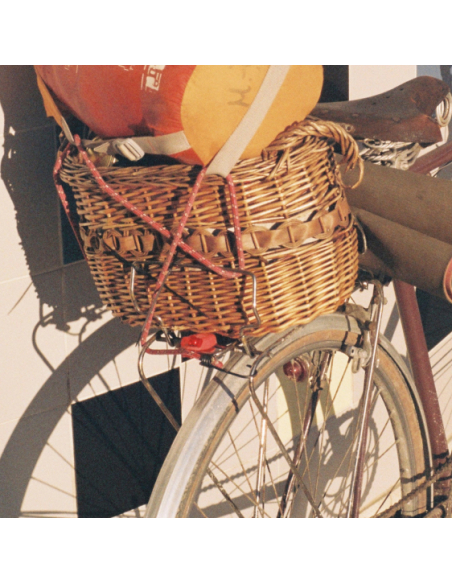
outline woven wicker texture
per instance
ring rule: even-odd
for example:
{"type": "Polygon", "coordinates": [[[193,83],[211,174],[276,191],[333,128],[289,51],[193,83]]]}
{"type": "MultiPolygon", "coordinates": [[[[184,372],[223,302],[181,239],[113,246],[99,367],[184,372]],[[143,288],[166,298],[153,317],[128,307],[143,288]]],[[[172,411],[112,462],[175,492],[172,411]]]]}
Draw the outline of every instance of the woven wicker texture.
{"type": "MultiPolygon", "coordinates": [[[[339,125],[310,119],[286,129],[263,153],[262,157],[240,161],[231,173],[235,184],[245,251],[245,269],[254,273],[257,278],[257,307],[262,324],[252,335],[280,331],[294,324],[304,324],[321,314],[333,312],[348,299],[353,290],[358,266],[357,238],[334,157],[333,144],[338,143],[346,164],[352,169],[358,159],[357,145],[339,125]]],[[[153,290],[169,245],[141,220],[102,192],[89,171],[75,151],[65,159],[60,176],[72,189],[75,196],[86,257],[102,301],[121,319],[132,325],[143,325],[153,290]],[[135,309],[130,291],[131,265],[137,266],[134,295],[141,312],[135,309]]],[[[250,278],[227,280],[209,271],[179,250],[155,311],[167,328],[200,332],[217,332],[233,337],[238,335],[241,327],[255,322],[252,309],[252,288],[250,278]]],[[[99,172],[112,189],[169,230],[175,230],[200,168],[186,165],[166,165],[160,166],[98,167],[99,172]]],[[[227,186],[222,178],[211,175],[205,177],[186,227],[185,241],[218,265],[228,268],[238,268],[234,244],[232,215],[227,186]]]]}

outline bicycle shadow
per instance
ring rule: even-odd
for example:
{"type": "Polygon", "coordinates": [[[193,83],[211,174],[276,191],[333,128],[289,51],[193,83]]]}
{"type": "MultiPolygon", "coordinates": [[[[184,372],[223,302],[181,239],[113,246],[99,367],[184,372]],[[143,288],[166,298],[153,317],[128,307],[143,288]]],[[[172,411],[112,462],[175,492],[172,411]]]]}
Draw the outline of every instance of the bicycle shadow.
{"type": "Polygon", "coordinates": [[[60,215],[59,204],[52,178],[52,168],[56,151],[56,130],[45,114],[32,66],[0,66],[0,104],[4,117],[4,153],[1,163],[1,177],[14,207],[17,230],[30,277],[39,302],[39,317],[32,326],[31,347],[48,366],[50,375],[37,391],[18,421],[0,456],[0,517],[18,517],[35,466],[53,431],[71,403],[99,371],[122,352],[136,342],[137,330],[121,324],[116,318],[101,326],[77,346],[57,367],[53,368],[37,341],[38,331],[45,327],[52,327],[58,331],[68,331],[71,323],[77,322],[83,329],[101,317],[102,305],[87,266],[78,265],[79,273],[87,275],[80,280],[84,283],[76,293],[71,293],[71,303],[65,303],[63,288],[64,268],[61,256],[60,215]],[[59,274],[61,286],[50,286],[45,275],[50,272],[59,274]],[[77,375],[71,378],[70,397],[68,391],[68,373],[77,369],[77,375]],[[32,415],[46,411],[46,416],[32,415]],[[48,404],[55,404],[51,411],[48,404]]]}
{"type": "Polygon", "coordinates": [[[136,333],[124,328],[116,319],[110,321],[93,333],[66,358],[38,390],[34,398],[17,424],[4,449],[0,459],[0,517],[20,517],[23,500],[35,466],[54,429],[67,410],[67,405],[61,405],[53,409],[44,417],[30,415],[42,404],[47,404],[50,400],[58,404],[60,388],[65,388],[67,381],[67,372],[69,367],[78,369],[76,384],[70,388],[73,400],[101,369],[123,351],[136,341],[136,333]],[[36,424],[28,423],[35,418],[36,424]]]}

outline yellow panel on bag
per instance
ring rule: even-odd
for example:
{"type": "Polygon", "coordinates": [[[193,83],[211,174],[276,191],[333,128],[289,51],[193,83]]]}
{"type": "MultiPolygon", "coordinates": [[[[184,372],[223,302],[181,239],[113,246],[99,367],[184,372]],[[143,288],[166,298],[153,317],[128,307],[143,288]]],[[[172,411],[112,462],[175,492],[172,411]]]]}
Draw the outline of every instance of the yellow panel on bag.
{"type": "MultiPolygon", "coordinates": [[[[181,110],[182,125],[189,142],[200,159],[207,164],[224,144],[242,119],[256,95],[269,67],[248,65],[238,66],[214,66],[198,65],[191,76],[184,93],[181,110]]],[[[323,82],[323,68],[319,66],[291,66],[285,80],[261,126],[240,158],[251,158],[259,155],[263,148],[269,145],[277,135],[293,122],[303,120],[315,106],[320,96],[323,82]]]]}

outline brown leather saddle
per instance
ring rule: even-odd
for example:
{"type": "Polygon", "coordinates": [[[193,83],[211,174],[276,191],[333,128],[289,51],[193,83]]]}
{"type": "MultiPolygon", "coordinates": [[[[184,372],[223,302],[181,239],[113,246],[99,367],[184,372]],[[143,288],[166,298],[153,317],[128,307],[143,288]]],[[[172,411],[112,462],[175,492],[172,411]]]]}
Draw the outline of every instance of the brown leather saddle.
{"type": "Polygon", "coordinates": [[[442,139],[439,125],[433,116],[437,107],[451,91],[446,83],[438,79],[427,76],[420,76],[379,95],[367,98],[345,102],[322,103],[317,105],[310,115],[339,123],[351,134],[357,139],[372,139],[429,144],[438,142],[442,139]]]}

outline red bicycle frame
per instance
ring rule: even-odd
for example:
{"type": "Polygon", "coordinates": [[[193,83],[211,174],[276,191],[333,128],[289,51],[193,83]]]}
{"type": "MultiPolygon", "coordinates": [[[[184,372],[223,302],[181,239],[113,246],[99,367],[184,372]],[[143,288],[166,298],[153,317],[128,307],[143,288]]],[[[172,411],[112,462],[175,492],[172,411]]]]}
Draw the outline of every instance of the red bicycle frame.
{"type": "MultiPolygon", "coordinates": [[[[394,288],[401,322],[407,346],[407,350],[415,383],[418,390],[425,415],[432,451],[434,470],[445,462],[449,454],[447,439],[430,361],[414,286],[400,281],[394,281],[394,288]]],[[[448,143],[419,158],[408,171],[420,174],[427,174],[433,170],[446,164],[452,162],[452,143],[448,143]]],[[[449,482],[450,475],[435,483],[435,497],[442,497],[446,495],[450,488],[449,482]]]]}

